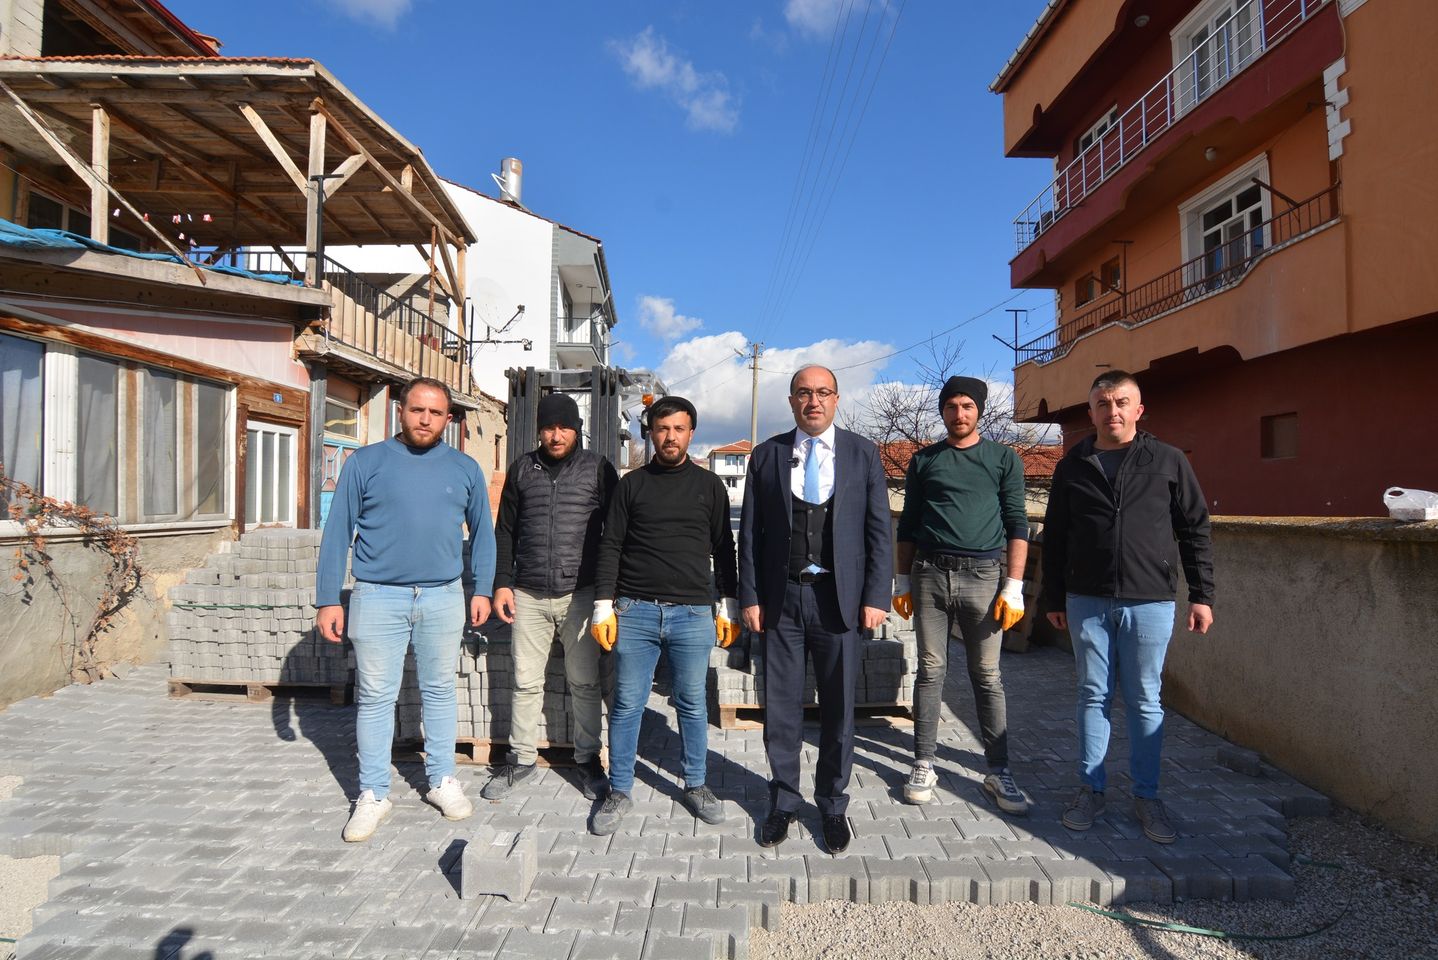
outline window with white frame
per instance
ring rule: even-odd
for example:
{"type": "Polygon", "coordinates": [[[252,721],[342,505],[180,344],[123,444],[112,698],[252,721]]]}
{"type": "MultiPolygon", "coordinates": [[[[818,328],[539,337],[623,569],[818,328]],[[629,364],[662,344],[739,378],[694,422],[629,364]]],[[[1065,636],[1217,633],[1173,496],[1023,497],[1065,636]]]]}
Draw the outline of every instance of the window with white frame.
{"type": "Polygon", "coordinates": [[[1170,33],[1176,72],[1174,80],[1175,112],[1182,113],[1196,105],[1251,63],[1262,51],[1263,10],[1260,0],[1211,0],[1201,4],[1170,33]]]}
{"type": "Polygon", "coordinates": [[[246,427],[247,438],[245,472],[245,520],[247,529],[262,525],[294,526],[295,522],[295,480],[297,473],[297,447],[298,431],[294,428],[252,421],[246,427]]]}
{"type": "Polygon", "coordinates": [[[1119,115],[1119,108],[1115,105],[1104,114],[1098,121],[1076,140],[1075,147],[1075,156],[1082,153],[1112,127],[1117,123],[1119,115]]]}
{"type": "Polygon", "coordinates": [[[1254,258],[1270,245],[1267,222],[1272,218],[1270,193],[1256,181],[1269,182],[1267,155],[1262,155],[1180,206],[1183,258],[1189,266],[1185,282],[1190,285],[1199,283],[1211,290],[1236,281],[1248,269],[1254,258]]]}
{"type": "Polygon", "coordinates": [[[0,334],[0,456],[6,460],[6,472],[25,481],[47,496],[80,504],[127,524],[226,519],[232,515],[231,497],[233,390],[225,385],[142,364],[76,350],[67,345],[0,334]]]}

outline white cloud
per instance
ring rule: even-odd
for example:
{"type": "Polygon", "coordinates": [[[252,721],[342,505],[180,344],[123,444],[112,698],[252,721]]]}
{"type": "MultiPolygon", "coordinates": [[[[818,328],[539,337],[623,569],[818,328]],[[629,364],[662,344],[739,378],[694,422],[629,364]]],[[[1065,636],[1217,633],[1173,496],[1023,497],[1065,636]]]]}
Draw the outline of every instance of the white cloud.
{"type": "Polygon", "coordinates": [[[646,295],[640,297],[638,302],[639,320],[641,327],[667,342],[675,340],[701,327],[703,323],[701,319],[677,313],[673,299],[646,295]]]}
{"type": "MultiPolygon", "coordinates": [[[[715,335],[696,337],[675,344],[655,371],[673,392],[692,400],[700,413],[695,442],[696,455],[711,447],[750,437],[752,375],[747,360],[738,355],[747,349],[747,337],[735,330],[715,335]]],[[[760,358],[759,431],[760,440],[794,426],[787,400],[789,378],[798,367],[812,362],[835,368],[848,366],[894,350],[891,345],[875,341],[853,342],[831,339],[795,348],[766,350],[760,358]]],[[[840,411],[857,408],[872,392],[876,376],[884,363],[880,362],[839,371],[840,411]]]]}
{"type": "Polygon", "coordinates": [[[794,29],[813,38],[829,36],[832,32],[841,8],[848,0],[787,0],[784,9],[784,17],[794,29]]]}
{"type": "Polygon", "coordinates": [[[722,72],[700,73],[691,62],[678,56],[671,51],[667,41],[650,26],[627,41],[611,41],[610,48],[616,54],[625,72],[640,89],[661,91],[685,111],[688,125],[694,129],[731,133],[737,128],[739,117],[738,106],[728,89],[728,80],[722,72]]]}
{"type": "Polygon", "coordinates": [[[412,5],[412,0],[329,0],[329,5],[354,19],[373,22],[388,29],[394,28],[402,16],[407,13],[412,5]]]}

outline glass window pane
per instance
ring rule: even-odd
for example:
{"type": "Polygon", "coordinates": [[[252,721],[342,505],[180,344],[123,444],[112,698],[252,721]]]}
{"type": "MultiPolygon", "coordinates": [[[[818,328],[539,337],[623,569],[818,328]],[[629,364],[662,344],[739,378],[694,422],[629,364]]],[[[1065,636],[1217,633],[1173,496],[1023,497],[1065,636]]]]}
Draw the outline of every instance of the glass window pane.
{"type": "Polygon", "coordinates": [[[118,513],[118,386],[119,366],[117,362],[82,354],[78,359],[77,452],[76,501],[96,511],[112,515],[118,513]]]}
{"type": "Polygon", "coordinates": [[[146,517],[168,517],[177,513],[177,476],[176,409],[177,379],[172,373],[146,369],[144,378],[143,429],[144,440],[141,464],[142,509],[146,517]]]}
{"type": "Polygon", "coordinates": [[[196,386],[196,411],[195,426],[196,448],[196,513],[204,515],[224,514],[226,510],[226,456],[228,428],[228,388],[200,381],[196,386]]]}
{"type": "Polygon", "coordinates": [[[37,193],[32,192],[29,197],[26,226],[33,228],[44,228],[57,229],[63,226],[64,206],[57,201],[37,193]]]}
{"type": "Polygon", "coordinates": [[[262,454],[259,431],[249,428],[247,435],[245,466],[245,521],[247,525],[258,522],[258,499],[262,486],[262,466],[261,462],[262,454]]]}
{"type": "MultiPolygon", "coordinates": [[[[6,475],[39,491],[41,486],[43,455],[43,379],[44,347],[41,343],[0,334],[0,464],[6,475]]],[[[7,503],[7,494],[0,489],[0,507],[7,503]]]]}
{"type": "Polygon", "coordinates": [[[1237,200],[1237,209],[1244,210],[1254,207],[1259,206],[1261,201],[1261,190],[1256,184],[1239,194],[1237,200]]]}
{"type": "MultiPolygon", "coordinates": [[[[273,523],[275,519],[275,498],[273,489],[267,489],[261,504],[259,521],[263,523],[273,523]]],[[[263,460],[267,466],[276,462],[276,434],[266,431],[262,435],[263,460]]]]}
{"type": "Polygon", "coordinates": [[[333,400],[327,399],[325,403],[325,431],[330,434],[352,438],[358,436],[358,414],[356,410],[333,400]]]}
{"type": "Polygon", "coordinates": [[[292,455],[295,437],[289,434],[277,434],[278,452],[275,516],[278,522],[292,523],[294,519],[295,498],[294,493],[294,467],[292,455]]]}
{"type": "Polygon", "coordinates": [[[72,209],[69,212],[67,230],[71,232],[85,236],[89,236],[91,229],[91,219],[88,214],[72,209]]]}

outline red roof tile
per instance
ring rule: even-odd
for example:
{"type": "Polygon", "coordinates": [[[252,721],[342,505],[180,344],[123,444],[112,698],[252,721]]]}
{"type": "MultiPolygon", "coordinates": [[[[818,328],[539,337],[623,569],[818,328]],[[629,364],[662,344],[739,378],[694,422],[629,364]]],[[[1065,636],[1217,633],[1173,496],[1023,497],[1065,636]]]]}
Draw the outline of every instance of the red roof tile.
{"type": "Polygon", "coordinates": [[[752,448],[749,440],[740,440],[724,446],[714,448],[709,451],[710,454],[746,454],[750,453],[752,448]]]}

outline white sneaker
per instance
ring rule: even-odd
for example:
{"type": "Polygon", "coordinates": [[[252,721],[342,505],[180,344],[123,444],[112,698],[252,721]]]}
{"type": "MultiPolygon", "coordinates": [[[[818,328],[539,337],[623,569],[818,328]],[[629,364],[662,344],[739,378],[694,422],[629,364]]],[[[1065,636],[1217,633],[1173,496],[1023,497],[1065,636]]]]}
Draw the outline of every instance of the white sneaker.
{"type": "Polygon", "coordinates": [[[441,782],[439,786],[431,788],[426,795],[426,801],[439,809],[445,819],[453,821],[464,820],[473,814],[473,804],[465,795],[459,781],[452,776],[446,776],[441,782]]]}
{"type": "Polygon", "coordinates": [[[382,821],[388,817],[393,809],[393,802],[387,797],[380,800],[376,799],[372,790],[366,789],[360,795],[355,802],[353,811],[343,830],[343,840],[347,842],[361,842],[369,839],[382,821]]]}
{"type": "Polygon", "coordinates": [[[913,804],[922,804],[927,803],[933,798],[933,789],[937,783],[937,775],[933,768],[932,762],[927,760],[915,761],[910,777],[905,783],[903,789],[903,794],[905,802],[913,804]]]}

